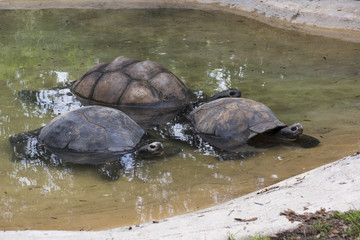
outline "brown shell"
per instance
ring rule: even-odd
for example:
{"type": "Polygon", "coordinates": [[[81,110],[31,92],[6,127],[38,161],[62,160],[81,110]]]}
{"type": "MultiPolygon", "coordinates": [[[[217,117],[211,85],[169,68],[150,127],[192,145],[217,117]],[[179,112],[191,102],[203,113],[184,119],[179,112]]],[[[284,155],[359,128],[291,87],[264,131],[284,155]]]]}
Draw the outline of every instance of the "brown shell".
{"type": "Polygon", "coordinates": [[[192,99],[193,95],[183,82],[172,73],[160,64],[148,60],[142,61],[121,56],[110,63],[101,63],[95,66],[91,69],[80,79],[76,81],[72,87],[72,92],[81,98],[89,101],[98,103],[121,106],[175,107],[180,107],[189,103],[192,99]]]}
{"type": "Polygon", "coordinates": [[[205,104],[194,110],[189,114],[189,118],[194,125],[196,132],[203,134],[210,135],[217,138],[229,140],[234,140],[240,143],[246,143],[251,138],[257,135],[278,127],[283,127],[287,124],[282,123],[268,107],[263,104],[250,99],[240,98],[223,98],[205,104]]]}

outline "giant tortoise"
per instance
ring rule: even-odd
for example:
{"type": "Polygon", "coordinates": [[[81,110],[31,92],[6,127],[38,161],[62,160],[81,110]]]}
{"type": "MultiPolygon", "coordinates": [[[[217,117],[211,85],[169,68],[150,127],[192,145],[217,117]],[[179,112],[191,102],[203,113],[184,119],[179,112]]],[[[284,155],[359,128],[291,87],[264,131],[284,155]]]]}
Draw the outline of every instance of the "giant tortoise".
{"type": "Polygon", "coordinates": [[[170,112],[170,116],[165,116],[166,120],[171,119],[176,112],[194,100],[195,96],[186,86],[184,82],[163,66],[153,61],[148,60],[144,61],[121,56],[109,63],[101,63],[96,65],[92,68],[83,76],[73,84],[71,90],[85,105],[94,104],[99,104],[118,108],[125,112],[139,123],[142,124],[152,121],[158,116],[161,118],[155,120],[164,120],[164,116],[170,112]]]}
{"type": "Polygon", "coordinates": [[[163,146],[161,142],[154,142],[142,144],[142,140],[146,132],[134,121],[128,116],[120,110],[102,106],[93,105],[76,109],[65,113],[58,116],[41,129],[39,136],[40,145],[42,144],[56,154],[62,157],[65,161],[69,161],[78,164],[101,164],[116,156],[135,151],[139,155],[143,157],[153,156],[161,156],[163,153],[163,146]]]}
{"type": "MultiPolygon", "coordinates": [[[[240,98],[233,98],[221,98],[204,104],[192,111],[188,116],[193,125],[196,132],[204,139],[213,145],[219,148],[231,151],[236,151],[241,147],[247,144],[252,144],[257,145],[258,142],[268,143],[275,142],[286,142],[297,141],[303,133],[303,128],[300,123],[296,123],[289,126],[278,119],[275,115],[268,107],[261,103],[250,99],[240,98]]],[[[306,143],[302,141],[303,147],[315,146],[320,142],[316,139],[310,137],[306,139],[306,143]]]]}

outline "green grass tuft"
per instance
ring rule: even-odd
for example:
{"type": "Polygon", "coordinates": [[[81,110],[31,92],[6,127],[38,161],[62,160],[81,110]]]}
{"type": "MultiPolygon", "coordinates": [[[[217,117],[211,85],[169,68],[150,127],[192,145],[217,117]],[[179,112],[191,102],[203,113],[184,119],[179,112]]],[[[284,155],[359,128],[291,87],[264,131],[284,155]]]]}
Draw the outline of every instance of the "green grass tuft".
{"type": "Polygon", "coordinates": [[[269,237],[265,237],[261,235],[257,235],[253,236],[249,236],[243,240],[270,240],[270,238],[269,237]]]}
{"type": "MultiPolygon", "coordinates": [[[[249,236],[241,239],[244,240],[270,240],[270,238],[269,237],[265,237],[260,235],[257,235],[253,236],[249,236]]],[[[238,233],[238,232],[234,234],[230,233],[228,237],[228,240],[236,240],[236,236],[238,233]]]]}
{"type": "Polygon", "coordinates": [[[343,221],[349,225],[350,226],[342,231],[344,231],[343,234],[348,236],[355,237],[360,237],[360,211],[354,210],[350,210],[350,211],[343,213],[339,213],[339,212],[333,215],[334,220],[335,219],[339,219],[343,221]]]}
{"type": "Polygon", "coordinates": [[[328,234],[332,227],[332,224],[322,221],[323,220],[319,220],[310,228],[314,231],[326,234],[328,234]]]}

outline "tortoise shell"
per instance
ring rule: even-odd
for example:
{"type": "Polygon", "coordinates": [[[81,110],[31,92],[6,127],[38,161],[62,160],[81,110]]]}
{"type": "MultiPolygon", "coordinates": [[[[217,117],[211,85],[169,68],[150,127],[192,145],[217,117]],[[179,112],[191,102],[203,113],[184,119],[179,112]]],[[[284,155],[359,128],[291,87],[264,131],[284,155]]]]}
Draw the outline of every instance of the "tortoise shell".
{"type": "Polygon", "coordinates": [[[135,107],[168,108],[179,108],[189,103],[192,99],[193,95],[189,89],[185,86],[184,82],[177,77],[167,69],[158,63],[148,60],[142,61],[121,56],[109,63],[101,63],[95,66],[91,69],[80,79],[75,82],[71,88],[72,92],[81,98],[88,101],[108,105],[135,107]]]}
{"type": "Polygon", "coordinates": [[[236,141],[237,145],[245,144],[247,141],[255,136],[277,128],[282,128],[288,126],[280,121],[270,109],[263,104],[250,99],[240,98],[222,98],[204,104],[191,112],[188,117],[193,124],[196,131],[204,136],[211,136],[212,140],[216,139],[220,142],[224,140],[232,141],[236,141]]]}
{"type": "Polygon", "coordinates": [[[84,153],[97,153],[102,152],[119,153],[131,151],[135,148],[142,138],[145,132],[142,128],[129,117],[121,111],[116,109],[100,106],[87,106],[67,112],[58,116],[51,121],[40,131],[39,140],[46,147],[52,150],[57,150],[84,153]]]}

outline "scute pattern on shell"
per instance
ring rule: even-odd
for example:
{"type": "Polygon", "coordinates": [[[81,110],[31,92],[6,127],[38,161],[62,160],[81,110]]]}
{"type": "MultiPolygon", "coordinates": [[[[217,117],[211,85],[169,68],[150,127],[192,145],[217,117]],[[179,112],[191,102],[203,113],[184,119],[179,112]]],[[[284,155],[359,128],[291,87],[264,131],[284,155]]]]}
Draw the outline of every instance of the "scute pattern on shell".
{"type": "Polygon", "coordinates": [[[77,152],[124,152],[133,150],[140,141],[145,132],[142,128],[135,123],[131,118],[119,110],[100,106],[89,106],[73,110],[63,114],[55,118],[42,129],[39,136],[40,142],[50,149],[67,150],[77,152]]]}
{"type": "Polygon", "coordinates": [[[192,94],[182,81],[160,64],[149,60],[141,61],[134,59],[121,56],[110,63],[102,63],[95,66],[91,69],[80,79],[76,81],[72,87],[72,92],[84,99],[94,102],[98,102],[111,105],[126,106],[139,106],[162,107],[180,107],[190,102],[192,94]]]}
{"type": "Polygon", "coordinates": [[[242,143],[246,143],[251,138],[257,135],[278,127],[283,127],[287,125],[278,120],[274,113],[269,108],[263,104],[250,99],[240,98],[222,98],[205,104],[194,110],[189,114],[189,118],[194,125],[196,132],[213,136],[229,140],[235,140],[242,143]]]}

